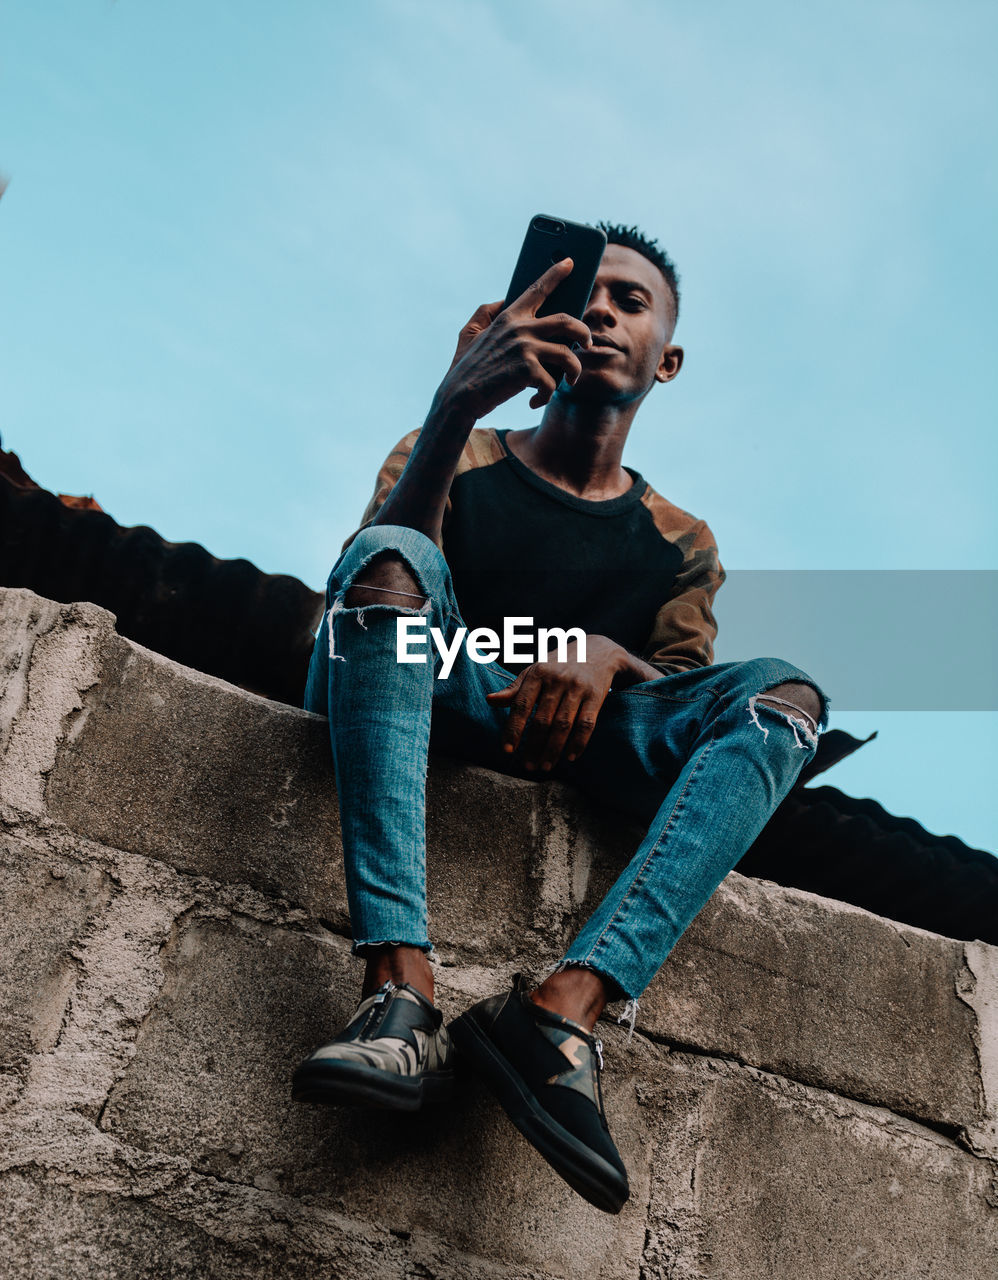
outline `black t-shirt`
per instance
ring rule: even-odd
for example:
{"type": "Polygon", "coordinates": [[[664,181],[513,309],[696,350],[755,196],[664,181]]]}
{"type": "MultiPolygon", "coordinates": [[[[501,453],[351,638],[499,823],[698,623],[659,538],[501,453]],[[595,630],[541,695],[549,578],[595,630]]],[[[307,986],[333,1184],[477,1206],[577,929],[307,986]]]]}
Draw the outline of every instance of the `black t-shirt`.
{"type": "Polygon", "coordinates": [[[504,430],[495,432],[505,454],[501,461],[457,475],[450,490],[451,509],[443,527],[443,551],[451,571],[460,612],[468,628],[486,626],[501,634],[504,616],[532,617],[535,627],[580,627],[588,634],[606,635],[630,651],[639,653],[651,633],[657,612],[673,591],[684,557],[676,545],[662,539],[649,509],[640,501],[649,486],[640,474],[625,467],[634,484],[622,496],[602,501],[583,500],[541,478],[507,449],[504,430]]]}
{"type": "MultiPolygon", "coordinates": [[[[716,544],[706,523],[664,499],[637,472],[625,467],[634,483],[618,498],[595,502],[581,499],[539,477],[509,451],[505,430],[474,428],[462,453],[448,496],[439,545],[451,571],[458,607],[468,628],[487,627],[502,635],[504,617],[533,618],[534,627],[580,627],[588,634],[605,635],[664,671],[687,670],[712,663],[716,624],[709,606],[725,575],[718,561],[716,544]]],[[[362,516],[360,529],[371,522],[403,471],[420,432],[411,431],[394,448],[379,471],[375,491],[362,516]]]]}

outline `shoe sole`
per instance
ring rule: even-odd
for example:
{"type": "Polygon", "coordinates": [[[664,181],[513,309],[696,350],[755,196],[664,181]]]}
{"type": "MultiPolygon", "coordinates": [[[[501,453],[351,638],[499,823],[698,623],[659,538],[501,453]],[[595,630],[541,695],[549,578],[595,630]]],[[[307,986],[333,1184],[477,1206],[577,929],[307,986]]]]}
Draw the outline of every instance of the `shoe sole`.
{"type": "Polygon", "coordinates": [[[322,1105],[359,1105],[408,1112],[414,1112],[428,1105],[447,1099],[453,1091],[454,1072],[440,1072],[413,1077],[403,1077],[360,1064],[329,1061],[304,1062],[295,1072],[292,1083],[292,1097],[294,1101],[322,1105]]]}
{"type": "Polygon", "coordinates": [[[497,1047],[469,1011],[455,1020],[448,1028],[453,1042],[464,1059],[476,1068],[514,1125],[558,1174],[587,1201],[605,1212],[618,1214],[629,1197],[629,1186],[612,1165],[583,1144],[541,1107],[524,1079],[497,1047]]]}

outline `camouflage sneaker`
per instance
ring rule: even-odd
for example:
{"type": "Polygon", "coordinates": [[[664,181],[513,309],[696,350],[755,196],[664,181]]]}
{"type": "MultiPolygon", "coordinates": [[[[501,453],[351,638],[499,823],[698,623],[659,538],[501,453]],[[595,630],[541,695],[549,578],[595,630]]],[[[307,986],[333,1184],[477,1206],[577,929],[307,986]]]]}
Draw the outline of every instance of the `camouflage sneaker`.
{"type": "Polygon", "coordinates": [[[449,1096],[453,1086],[453,1049],[439,1009],[408,984],[396,985],[389,980],[372,996],[362,1002],[350,1022],[338,1036],[312,1053],[294,1072],[291,1094],[295,1101],[325,1104],[356,1104],[411,1111],[449,1096]]]}
{"type": "Polygon", "coordinates": [[[479,1073],[518,1129],[570,1186],[592,1204],[606,1212],[618,1213],[629,1196],[628,1174],[608,1130],[601,1091],[602,1044],[580,1024],[545,1010],[515,989],[509,994],[492,997],[474,1006],[450,1025],[460,1058],[479,1073]]]}

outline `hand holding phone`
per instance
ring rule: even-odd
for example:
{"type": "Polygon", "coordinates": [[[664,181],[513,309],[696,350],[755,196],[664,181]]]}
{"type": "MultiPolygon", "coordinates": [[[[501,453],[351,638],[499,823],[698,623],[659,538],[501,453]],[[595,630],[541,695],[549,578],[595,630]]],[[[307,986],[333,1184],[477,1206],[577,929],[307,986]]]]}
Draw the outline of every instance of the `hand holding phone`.
{"type": "Polygon", "coordinates": [[[582,321],[607,239],[601,230],[538,214],[530,222],[505,301],[481,305],[461,331],[452,365],[438,391],[438,399],[477,420],[530,385],[537,390],[529,405],[537,409],[549,401],[562,377],[574,383],[583,370],[573,348],[591,346],[591,334],[582,321]]]}
{"type": "Polygon", "coordinates": [[[540,278],[534,281],[508,306],[500,302],[480,306],[460,333],[456,355],[436,395],[436,407],[456,411],[458,422],[469,416],[476,421],[527,387],[537,388],[529,406],[536,409],[549,402],[562,376],[574,383],[583,369],[573,347],[590,348],[592,340],[588,327],[580,320],[561,311],[542,315],[559,285],[571,277],[573,262],[568,258],[549,266],[540,278]]]}

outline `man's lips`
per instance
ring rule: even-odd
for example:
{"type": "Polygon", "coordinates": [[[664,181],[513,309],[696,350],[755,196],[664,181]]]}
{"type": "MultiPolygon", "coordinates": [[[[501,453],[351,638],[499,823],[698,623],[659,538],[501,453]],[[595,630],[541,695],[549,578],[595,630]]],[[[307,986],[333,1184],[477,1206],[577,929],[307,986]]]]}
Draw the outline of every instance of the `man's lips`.
{"type": "Polygon", "coordinates": [[[584,354],[591,354],[595,352],[604,352],[602,353],[617,352],[621,353],[625,350],[609,339],[601,335],[593,335],[593,345],[584,352],[584,354]]]}

